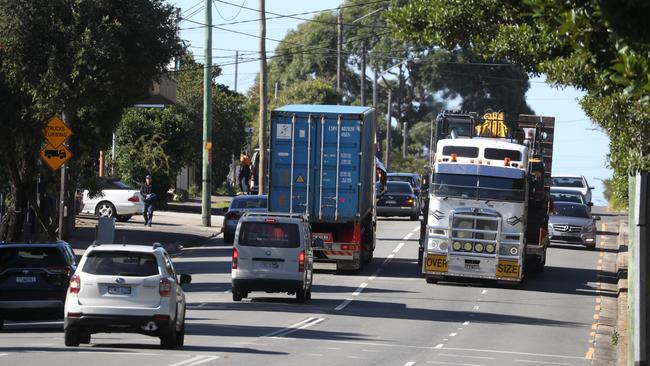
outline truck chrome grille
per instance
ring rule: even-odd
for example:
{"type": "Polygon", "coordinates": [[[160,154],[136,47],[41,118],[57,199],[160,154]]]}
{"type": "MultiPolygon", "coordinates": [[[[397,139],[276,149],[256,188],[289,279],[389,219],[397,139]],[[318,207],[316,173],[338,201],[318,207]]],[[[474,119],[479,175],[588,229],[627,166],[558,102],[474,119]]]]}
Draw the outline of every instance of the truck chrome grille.
{"type": "Polygon", "coordinates": [[[495,254],[499,235],[501,217],[496,213],[488,212],[484,212],[480,210],[460,210],[452,213],[450,218],[451,226],[451,252],[495,254]]]}

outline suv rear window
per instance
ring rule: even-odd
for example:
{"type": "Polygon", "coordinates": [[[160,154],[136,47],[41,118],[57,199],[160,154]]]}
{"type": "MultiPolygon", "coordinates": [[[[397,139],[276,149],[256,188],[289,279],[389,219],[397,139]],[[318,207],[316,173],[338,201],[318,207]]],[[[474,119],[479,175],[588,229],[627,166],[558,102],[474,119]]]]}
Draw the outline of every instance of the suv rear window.
{"type": "Polygon", "coordinates": [[[266,247],[293,248],[299,247],[300,241],[299,229],[297,224],[289,223],[250,222],[242,222],[240,230],[239,245],[245,246],[266,247]]]}
{"type": "Polygon", "coordinates": [[[62,252],[56,248],[22,247],[24,248],[0,248],[0,271],[10,268],[45,268],[51,266],[58,266],[67,265],[66,261],[62,252]]]}
{"type": "Polygon", "coordinates": [[[139,277],[157,275],[159,272],[157,261],[153,254],[145,253],[124,252],[116,251],[96,251],[89,254],[83,267],[82,271],[89,274],[98,275],[107,275],[130,276],[139,277]]]}

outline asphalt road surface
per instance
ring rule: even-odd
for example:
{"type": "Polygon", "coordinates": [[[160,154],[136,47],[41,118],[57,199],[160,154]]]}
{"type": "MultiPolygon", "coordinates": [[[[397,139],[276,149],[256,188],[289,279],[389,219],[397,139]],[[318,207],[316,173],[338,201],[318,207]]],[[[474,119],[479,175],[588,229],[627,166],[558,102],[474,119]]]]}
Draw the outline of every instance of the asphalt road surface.
{"type": "MultiPolygon", "coordinates": [[[[384,218],[378,224],[378,242],[373,263],[356,275],[339,275],[320,264],[314,276],[313,300],[301,305],[285,294],[252,293],[251,298],[235,304],[230,298],[230,248],[218,237],[198,247],[185,249],[175,260],[177,272],[193,274],[193,283],[187,287],[188,308],[185,347],[179,350],[160,350],[158,339],[139,335],[117,334],[94,334],[90,345],[67,349],[63,343],[62,322],[7,322],[4,330],[0,332],[0,365],[156,365],[183,366],[206,365],[381,365],[588,365],[594,350],[590,348],[596,304],[598,251],[589,251],[579,247],[555,246],[550,249],[545,272],[527,277],[525,283],[517,289],[500,287],[491,283],[452,283],[428,284],[418,276],[417,259],[418,222],[384,218]]],[[[598,240],[616,240],[616,216],[603,216],[598,240]]]]}

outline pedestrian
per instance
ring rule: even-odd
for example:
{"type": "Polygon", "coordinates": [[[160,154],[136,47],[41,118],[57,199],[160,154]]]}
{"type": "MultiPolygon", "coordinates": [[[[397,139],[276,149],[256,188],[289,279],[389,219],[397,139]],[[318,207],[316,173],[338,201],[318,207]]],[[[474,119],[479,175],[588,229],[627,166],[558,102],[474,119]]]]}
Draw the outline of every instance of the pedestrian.
{"type": "Polygon", "coordinates": [[[152,179],[151,175],[147,175],[145,179],[145,183],[141,187],[140,192],[143,197],[144,207],[143,215],[144,217],[144,225],[150,227],[151,227],[152,223],[153,211],[154,211],[153,204],[156,198],[156,194],[154,193],[152,179]]]}
{"type": "Polygon", "coordinates": [[[241,165],[238,177],[238,181],[240,188],[241,192],[245,194],[250,194],[251,167],[251,162],[249,157],[241,153],[240,158],[241,165]]]}

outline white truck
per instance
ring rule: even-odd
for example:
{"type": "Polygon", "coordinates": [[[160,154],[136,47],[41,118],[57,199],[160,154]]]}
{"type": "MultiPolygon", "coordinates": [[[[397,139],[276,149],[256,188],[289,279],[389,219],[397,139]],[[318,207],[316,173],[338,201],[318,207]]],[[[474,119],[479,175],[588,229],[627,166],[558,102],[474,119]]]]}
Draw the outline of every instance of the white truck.
{"type": "Polygon", "coordinates": [[[548,186],[552,160],[552,136],[554,119],[545,117],[521,116],[514,127],[507,127],[502,114],[485,116],[481,119],[474,113],[466,119],[456,114],[448,126],[439,117],[438,126],[442,138],[436,142],[436,152],[429,191],[428,215],[425,219],[426,226],[422,234],[422,273],[430,284],[442,279],[459,278],[491,279],[518,285],[524,278],[526,263],[535,265],[538,270],[544,269],[548,240],[546,230],[548,217],[549,193],[548,186]],[[462,125],[463,119],[470,125],[456,129],[462,125]],[[444,128],[454,125],[453,131],[444,128]]]}

